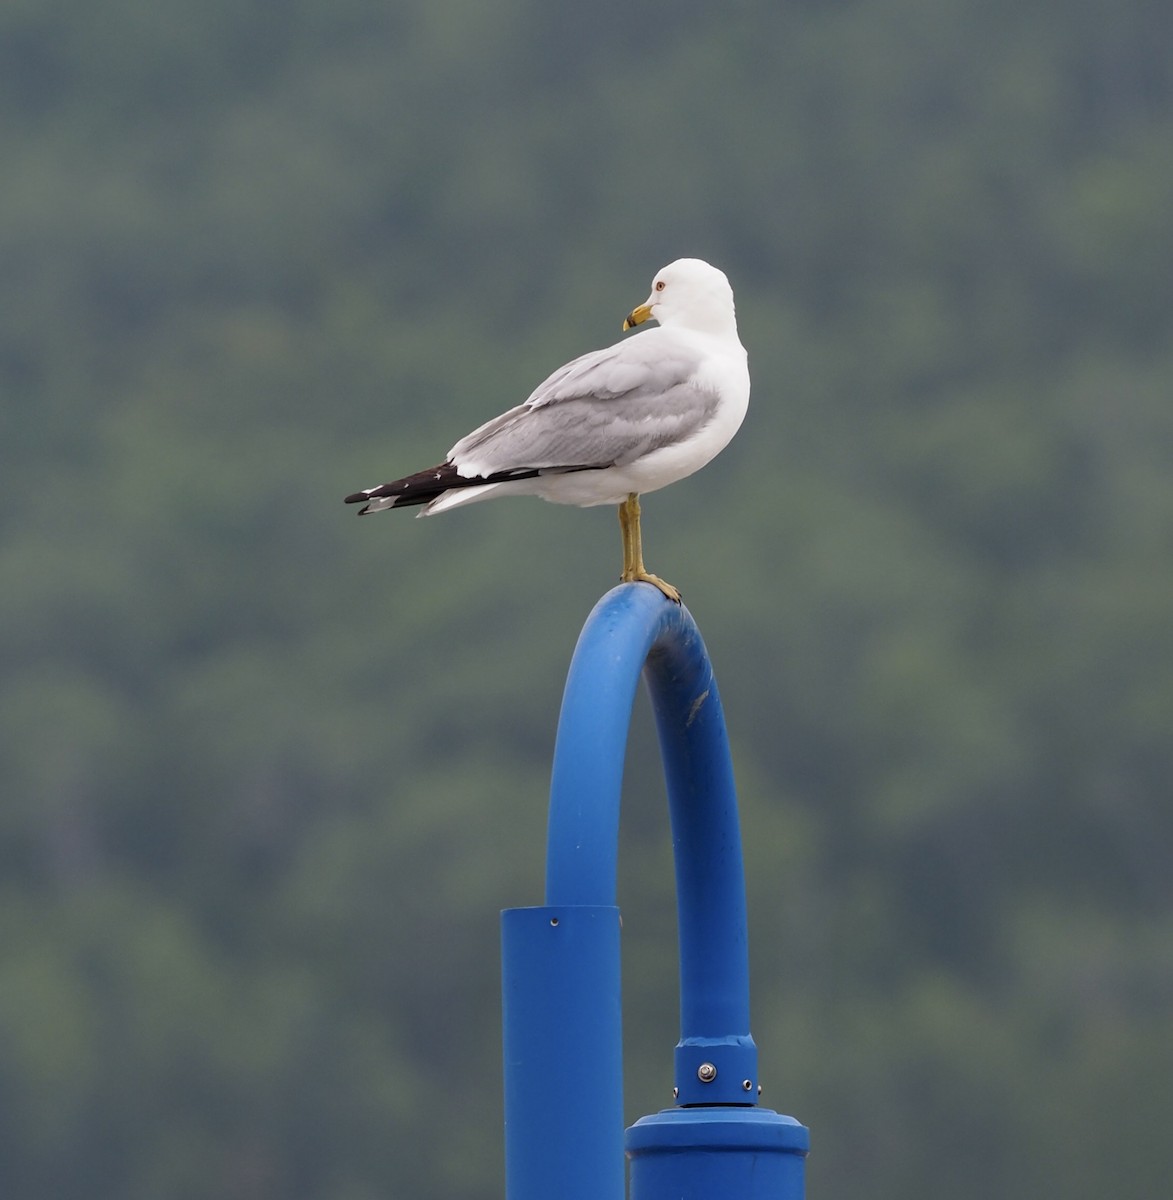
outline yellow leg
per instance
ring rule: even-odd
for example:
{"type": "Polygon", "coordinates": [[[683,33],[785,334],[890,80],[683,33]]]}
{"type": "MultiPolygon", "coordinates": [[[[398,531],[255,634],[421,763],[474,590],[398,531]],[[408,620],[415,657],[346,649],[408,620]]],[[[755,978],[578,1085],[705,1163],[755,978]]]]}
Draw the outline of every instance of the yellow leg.
{"type": "Polygon", "coordinates": [[[680,604],[680,593],[676,588],[646,570],[642,556],[642,539],[640,523],[640,508],[638,494],[632,492],[619,507],[619,518],[623,547],[623,569],[620,582],[647,582],[659,589],[669,600],[680,604]]]}

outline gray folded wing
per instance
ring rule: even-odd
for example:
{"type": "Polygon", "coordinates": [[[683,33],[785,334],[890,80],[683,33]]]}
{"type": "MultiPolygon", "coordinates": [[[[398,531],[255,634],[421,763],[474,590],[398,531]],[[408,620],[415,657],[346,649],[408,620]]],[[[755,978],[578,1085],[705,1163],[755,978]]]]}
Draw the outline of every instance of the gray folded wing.
{"type": "Polygon", "coordinates": [[[448,457],[464,474],[483,476],[519,468],[568,471],[628,464],[661,447],[684,440],[714,416],[719,396],[695,383],[701,360],[696,350],[664,330],[651,330],[614,346],[582,356],[565,365],[543,382],[524,403],[487,423],[457,442],[448,457]]]}

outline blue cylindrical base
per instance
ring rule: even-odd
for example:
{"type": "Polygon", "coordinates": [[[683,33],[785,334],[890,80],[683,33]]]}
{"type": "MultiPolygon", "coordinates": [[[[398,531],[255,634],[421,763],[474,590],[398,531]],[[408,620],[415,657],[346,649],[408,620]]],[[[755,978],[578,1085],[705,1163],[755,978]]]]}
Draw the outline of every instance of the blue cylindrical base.
{"type": "Polygon", "coordinates": [[[753,1106],[672,1108],[641,1119],[626,1131],[626,1153],[630,1163],[630,1200],[804,1200],[804,1159],[809,1149],[809,1131],[793,1118],[753,1106]]]}

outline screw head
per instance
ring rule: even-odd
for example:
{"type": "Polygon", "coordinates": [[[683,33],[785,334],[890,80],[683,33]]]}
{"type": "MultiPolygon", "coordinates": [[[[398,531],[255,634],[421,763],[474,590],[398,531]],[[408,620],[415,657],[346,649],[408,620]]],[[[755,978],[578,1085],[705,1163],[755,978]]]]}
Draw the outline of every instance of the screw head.
{"type": "Polygon", "coordinates": [[[745,1079],[742,1084],[743,1090],[747,1092],[751,1091],[753,1087],[753,1082],[749,1079],[745,1079]]]}
{"type": "Polygon", "coordinates": [[[700,1065],[697,1070],[697,1076],[700,1082],[707,1084],[712,1082],[717,1076],[717,1069],[715,1065],[706,1061],[700,1065]]]}
{"type": "Polygon", "coordinates": [[[679,1088],[674,1086],[672,1090],[673,1099],[678,1099],[679,1095],[679,1088]]]}
{"type": "Polygon", "coordinates": [[[761,1097],[762,1091],[762,1086],[759,1084],[757,1088],[757,1095],[761,1097]]]}

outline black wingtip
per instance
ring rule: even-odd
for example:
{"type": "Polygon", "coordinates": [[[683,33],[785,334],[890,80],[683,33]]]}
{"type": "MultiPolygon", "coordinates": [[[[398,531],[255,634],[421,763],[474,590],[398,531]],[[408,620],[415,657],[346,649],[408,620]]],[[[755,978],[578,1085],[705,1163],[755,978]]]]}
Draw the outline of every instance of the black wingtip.
{"type": "Polygon", "coordinates": [[[352,504],[364,502],[369,499],[368,493],[363,492],[351,494],[345,497],[344,503],[348,504],[352,504]]]}

